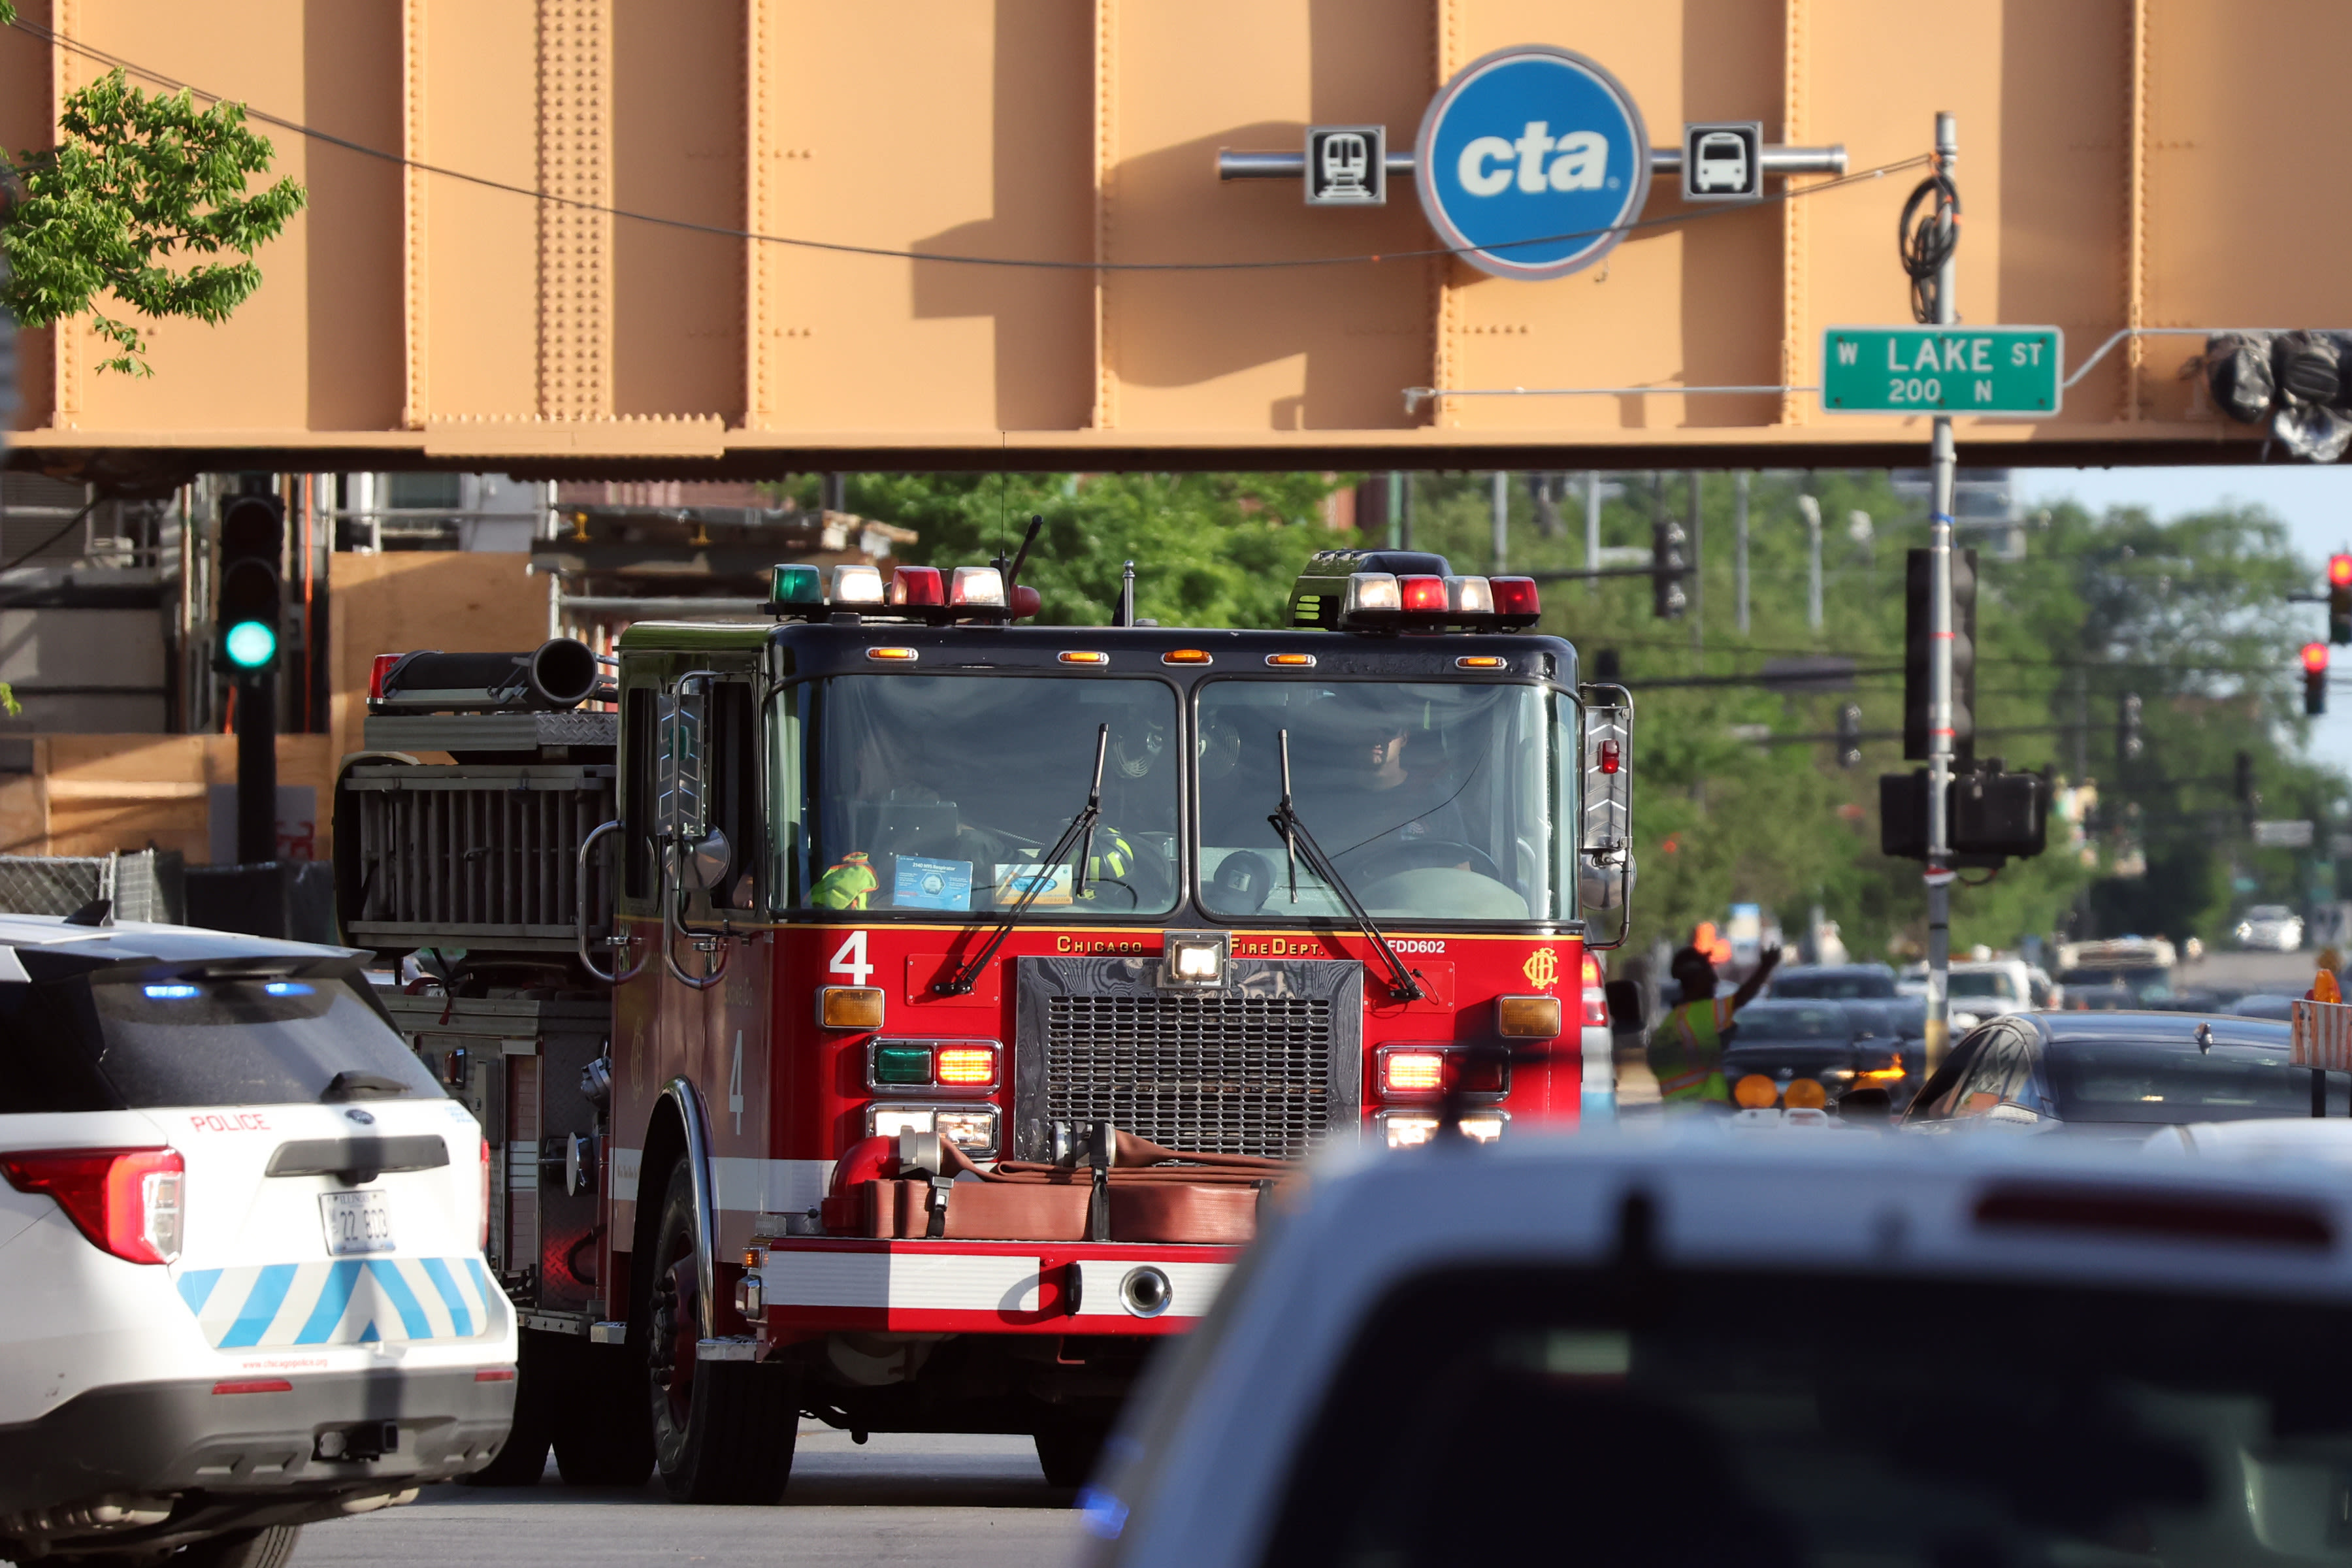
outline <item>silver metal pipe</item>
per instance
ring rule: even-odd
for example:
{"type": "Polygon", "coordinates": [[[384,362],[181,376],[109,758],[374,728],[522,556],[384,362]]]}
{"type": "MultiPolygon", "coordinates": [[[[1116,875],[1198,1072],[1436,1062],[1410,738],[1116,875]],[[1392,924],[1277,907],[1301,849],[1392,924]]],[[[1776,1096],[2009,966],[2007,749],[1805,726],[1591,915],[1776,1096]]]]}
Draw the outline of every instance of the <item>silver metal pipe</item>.
{"type": "MultiPolygon", "coordinates": [[[[1601,510],[1601,473],[1593,469],[1586,474],[1585,497],[1585,566],[1588,571],[1597,571],[1600,567],[1601,510]]],[[[1588,579],[1588,597],[1598,597],[1599,578],[1588,579]]]]}
{"type": "MultiPolygon", "coordinates": [[[[1937,416],[1933,422],[1930,557],[1929,700],[1927,720],[1927,883],[1928,937],[1925,1067],[1931,1075],[1940,1065],[1949,1047],[1949,910],[1952,849],[1948,805],[1954,763],[1953,606],[1953,501],[1957,456],[1949,416],[1937,416]]],[[[1937,325],[1957,323],[1955,244],[1948,244],[1937,277],[1937,325]]],[[[1948,111],[1936,117],[1936,148],[1941,170],[1948,176],[1957,162],[1956,117],[1948,111]]]]}
{"type": "MultiPolygon", "coordinates": [[[[1219,181],[1303,179],[1307,172],[1305,151],[1248,151],[1219,149],[1216,165],[1219,181]]],[[[1843,175],[1849,167],[1847,149],[1843,144],[1822,146],[1765,146],[1759,150],[1759,169],[1764,177],[1784,177],[1801,174],[1843,175]]],[[[1678,145],[1651,148],[1650,170],[1654,177],[1680,174],[1684,150],[1678,145]]],[[[1412,150],[1391,151],[1384,158],[1385,171],[1391,179],[1411,179],[1416,172],[1416,155],[1412,150]]]]}

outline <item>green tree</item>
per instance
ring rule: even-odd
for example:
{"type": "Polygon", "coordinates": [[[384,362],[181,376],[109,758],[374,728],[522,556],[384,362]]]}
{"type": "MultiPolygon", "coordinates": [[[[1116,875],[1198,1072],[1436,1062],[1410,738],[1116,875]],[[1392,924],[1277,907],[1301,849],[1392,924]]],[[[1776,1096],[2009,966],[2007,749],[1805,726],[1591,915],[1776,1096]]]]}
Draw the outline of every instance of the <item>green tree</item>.
{"type": "Polygon", "coordinates": [[[109,297],[137,316],[220,322],[254,292],[262,278],[251,257],[306,204],[303,186],[289,177],[248,195],[249,177],[268,173],[271,142],[246,127],[243,106],[224,101],[200,110],[188,91],[157,97],[132,87],[119,69],[68,97],[54,150],[21,153],[8,168],[8,199],[0,205],[0,253],[8,264],[0,282],[0,302],[21,326],[37,328],[89,313],[96,331],[117,350],[100,368],[134,375],[151,375],[142,328],[99,308],[109,297]],[[188,260],[229,255],[236,260],[188,260]]]}
{"type": "MultiPolygon", "coordinates": [[[[846,503],[854,512],[913,527],[922,535],[909,558],[943,566],[977,563],[1017,550],[1032,514],[1045,521],[1020,579],[1041,592],[1044,622],[1068,625],[1106,625],[1116,612],[1124,562],[1136,563],[1138,616],[1171,625],[1272,626],[1285,624],[1289,587],[1307,557],[1318,550],[1354,545],[1354,533],[1336,533],[1323,525],[1322,506],[1342,480],[1315,474],[1129,474],[1093,475],[857,475],[849,483],[846,503]]],[[[812,480],[798,487],[797,500],[813,505],[816,488],[812,480]]]]}

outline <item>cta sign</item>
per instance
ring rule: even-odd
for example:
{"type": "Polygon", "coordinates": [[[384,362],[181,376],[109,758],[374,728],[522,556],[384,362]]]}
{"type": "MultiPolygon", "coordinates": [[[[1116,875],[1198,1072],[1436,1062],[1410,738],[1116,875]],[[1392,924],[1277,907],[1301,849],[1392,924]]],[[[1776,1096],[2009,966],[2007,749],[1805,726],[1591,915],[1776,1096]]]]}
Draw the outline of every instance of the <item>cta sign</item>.
{"type": "Polygon", "coordinates": [[[1474,266],[1495,276],[1534,280],[1559,277],[1592,265],[1619,242],[1622,226],[1639,217],[1650,184],[1648,138],[1637,107],[1621,84],[1598,64],[1571,51],[1547,46],[1519,46],[1492,53],[1468,65],[1449,82],[1425,112],[1416,143],[1415,181],[1423,209],[1435,229],[1474,266]]]}

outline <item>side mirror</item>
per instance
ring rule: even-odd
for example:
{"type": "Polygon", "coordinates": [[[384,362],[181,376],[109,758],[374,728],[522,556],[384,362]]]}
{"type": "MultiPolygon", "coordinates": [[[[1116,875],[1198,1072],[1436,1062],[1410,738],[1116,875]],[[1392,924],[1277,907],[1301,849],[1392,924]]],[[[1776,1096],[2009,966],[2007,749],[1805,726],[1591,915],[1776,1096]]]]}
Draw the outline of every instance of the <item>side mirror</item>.
{"type": "Polygon", "coordinates": [[[659,816],[669,844],[685,847],[700,844],[709,833],[707,780],[707,674],[682,676],[675,690],[661,699],[661,742],[658,758],[659,816]]]}
{"type": "Polygon", "coordinates": [[[685,847],[680,868],[681,879],[697,890],[709,891],[719,886],[732,864],[733,855],[731,845],[723,830],[713,828],[708,835],[685,847]]]}
{"type": "Polygon", "coordinates": [[[1630,693],[1622,686],[1605,683],[1580,687],[1583,720],[1580,818],[1578,848],[1579,895],[1584,910],[1615,910],[1621,915],[1614,940],[1600,942],[1589,927],[1586,946],[1604,951],[1622,944],[1630,931],[1630,906],[1634,868],[1632,837],[1633,731],[1633,711],[1630,693]]]}
{"type": "Polygon", "coordinates": [[[2038,1126],[2043,1120],[2036,1110],[2012,1101],[2002,1101],[1986,1112],[1985,1119],[1988,1123],[2026,1128],[2038,1126]]]}
{"type": "Polygon", "coordinates": [[[1614,980],[1606,983],[1604,989],[1612,1033],[1636,1035],[1643,1033],[1646,1027],[1642,986],[1633,980],[1614,980]]]}

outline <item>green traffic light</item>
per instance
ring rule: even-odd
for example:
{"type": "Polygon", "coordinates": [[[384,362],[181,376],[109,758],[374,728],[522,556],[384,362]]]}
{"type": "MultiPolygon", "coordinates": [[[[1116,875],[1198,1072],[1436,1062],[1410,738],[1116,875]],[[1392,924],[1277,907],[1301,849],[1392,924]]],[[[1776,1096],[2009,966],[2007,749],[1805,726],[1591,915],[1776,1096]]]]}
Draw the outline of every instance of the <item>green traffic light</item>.
{"type": "Polygon", "coordinates": [[[243,621],[228,628],[224,640],[224,649],[230,662],[242,668],[257,669],[269,664],[276,658],[278,641],[275,631],[261,621],[243,621]]]}

